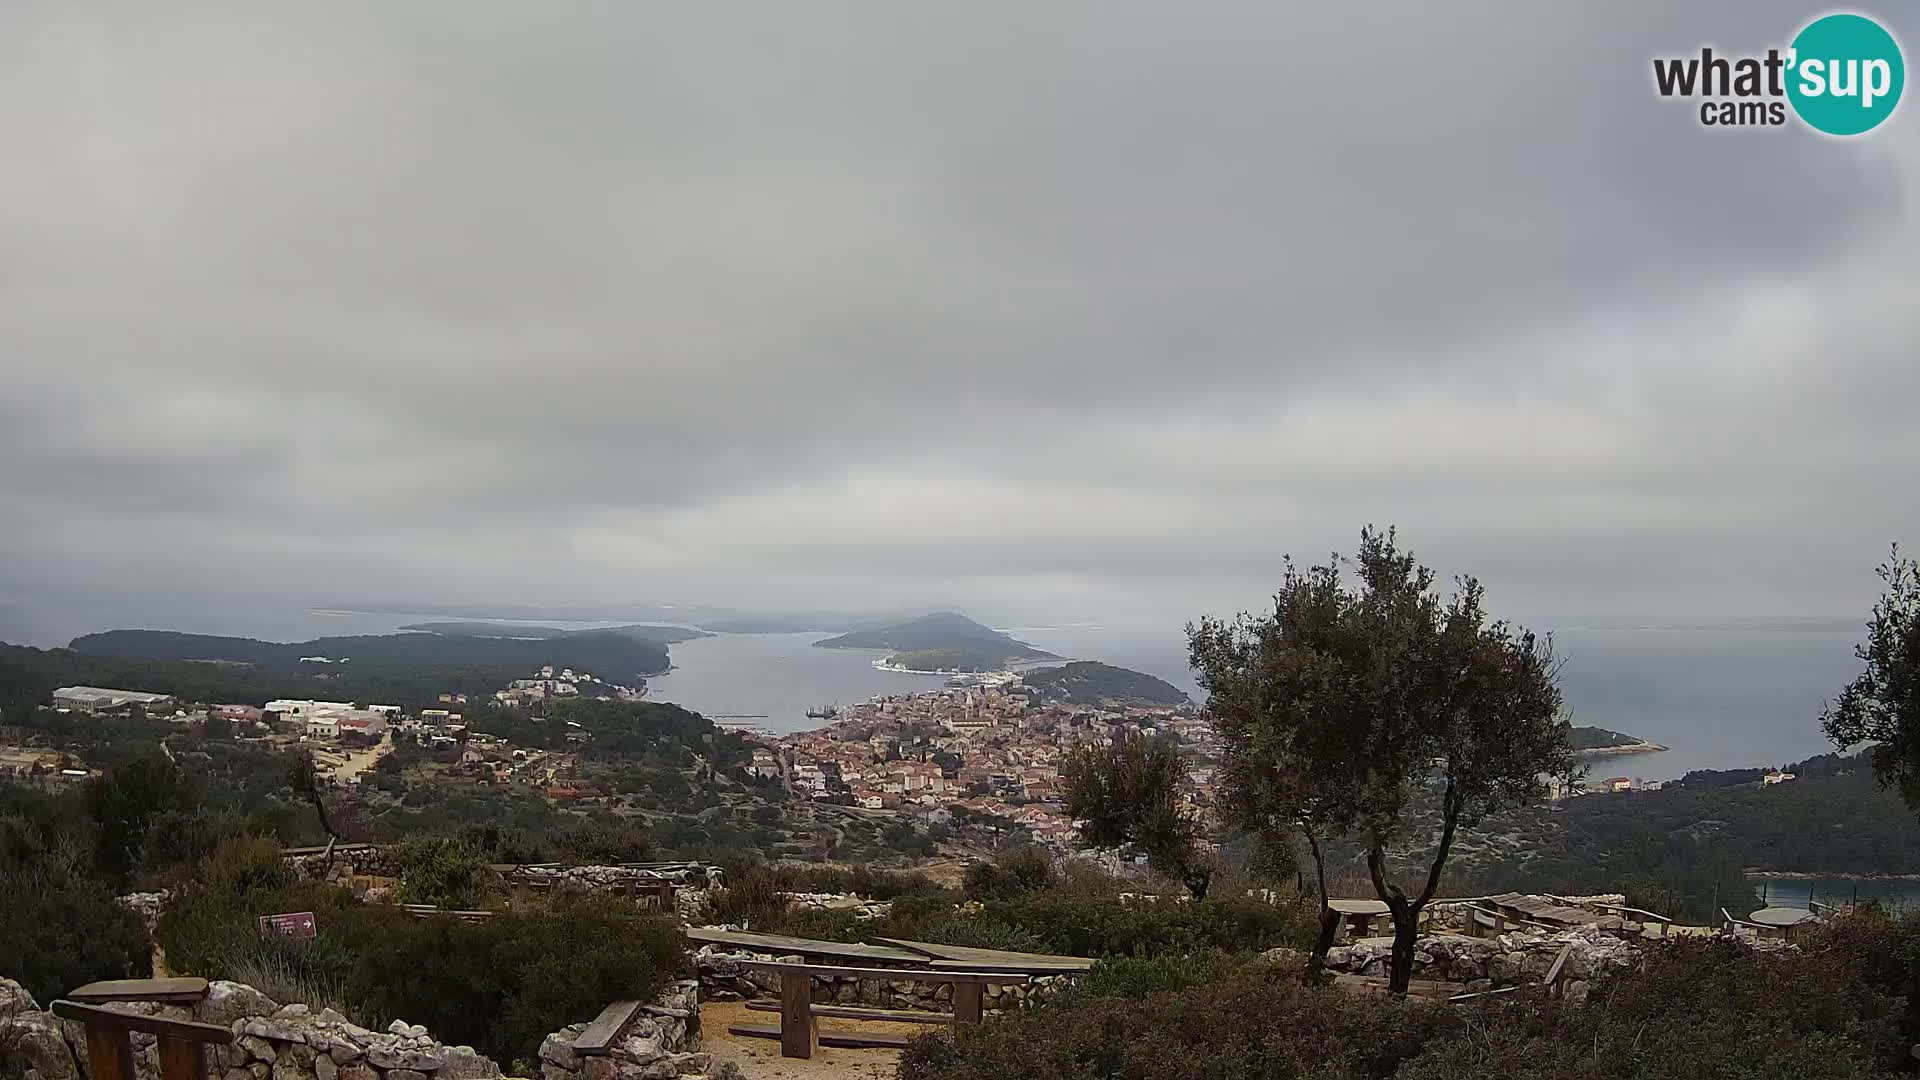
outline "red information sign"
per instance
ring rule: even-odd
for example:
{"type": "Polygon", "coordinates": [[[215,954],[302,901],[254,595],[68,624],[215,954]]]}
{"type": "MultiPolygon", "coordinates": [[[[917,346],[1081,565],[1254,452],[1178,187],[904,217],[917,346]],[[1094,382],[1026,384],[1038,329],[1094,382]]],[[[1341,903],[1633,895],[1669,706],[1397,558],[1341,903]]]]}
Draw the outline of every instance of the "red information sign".
{"type": "Polygon", "coordinates": [[[314,914],[310,912],[302,912],[263,916],[259,917],[259,928],[261,936],[266,937],[275,935],[295,939],[312,940],[318,935],[314,914]]]}

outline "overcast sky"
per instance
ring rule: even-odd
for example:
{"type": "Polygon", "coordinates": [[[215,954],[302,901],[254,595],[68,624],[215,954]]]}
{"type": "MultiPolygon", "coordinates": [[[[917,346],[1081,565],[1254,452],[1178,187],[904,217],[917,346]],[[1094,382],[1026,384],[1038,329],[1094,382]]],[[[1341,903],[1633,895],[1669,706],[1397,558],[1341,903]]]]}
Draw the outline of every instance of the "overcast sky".
{"type": "MultiPolygon", "coordinates": [[[[1287,551],[1312,560],[1389,521],[1443,573],[1478,572],[1502,613],[1686,615],[1864,614],[1888,541],[1920,542],[1920,102],[1865,139],[1831,140],[1797,130],[1705,131],[1690,106],[1653,95],[1650,57],[1783,45],[1816,9],[1782,2],[1477,5],[1474,20],[1436,4],[1115,3],[277,3],[80,5],[15,1],[0,18],[0,638],[46,639],[48,611],[124,612],[371,600],[963,607],[1012,618],[1180,619],[1263,604],[1287,551]]],[[[1915,59],[1920,19],[1887,19],[1915,59]]]]}

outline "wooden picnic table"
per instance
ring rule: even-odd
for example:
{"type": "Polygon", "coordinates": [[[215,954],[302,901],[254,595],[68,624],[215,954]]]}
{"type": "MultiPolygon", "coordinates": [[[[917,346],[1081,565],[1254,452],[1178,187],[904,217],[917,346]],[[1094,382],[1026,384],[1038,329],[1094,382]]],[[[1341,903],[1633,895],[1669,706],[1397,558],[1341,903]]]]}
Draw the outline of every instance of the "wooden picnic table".
{"type": "Polygon", "coordinates": [[[978,1024],[982,1018],[986,985],[1025,984],[1030,977],[1022,973],[900,969],[802,964],[774,961],[745,961],[743,966],[780,974],[779,1026],[731,1025],[731,1034],[780,1040],[782,1057],[810,1059],[820,1046],[863,1047],[905,1047],[906,1038],[892,1035],[820,1031],[817,1018],[822,1015],[893,1022],[978,1024]],[[951,1020],[897,1010],[869,1009],[813,1003],[811,998],[813,978],[845,978],[901,981],[952,986],[953,1010],[951,1020]]]}

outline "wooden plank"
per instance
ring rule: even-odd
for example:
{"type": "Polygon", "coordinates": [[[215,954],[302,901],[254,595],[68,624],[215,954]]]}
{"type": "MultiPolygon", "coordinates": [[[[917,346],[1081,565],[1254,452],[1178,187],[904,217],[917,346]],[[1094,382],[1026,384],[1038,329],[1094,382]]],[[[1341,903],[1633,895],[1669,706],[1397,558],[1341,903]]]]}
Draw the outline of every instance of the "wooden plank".
{"type": "Polygon", "coordinates": [[[66,1000],[55,1000],[49,1010],[61,1018],[82,1022],[91,1031],[96,1028],[111,1031],[137,1031],[161,1037],[167,1037],[225,1046],[233,1040],[233,1033],[226,1027],[190,1021],[184,1021],[127,1013],[66,1000]]]}
{"type": "Polygon", "coordinates": [[[882,946],[824,941],[780,935],[689,927],[683,934],[691,942],[737,946],[761,952],[827,957],[867,961],[889,961],[914,964],[925,963],[926,954],[882,946]]]}
{"type": "Polygon", "coordinates": [[[584,1056],[593,1056],[606,1054],[625,1028],[644,1006],[639,1000],[620,1000],[609,1004],[571,1044],[575,1052],[584,1056]]]}
{"type": "Polygon", "coordinates": [[[1445,999],[1451,1003],[1458,1003],[1488,997],[1515,993],[1519,988],[1514,985],[1493,990],[1459,994],[1451,996],[1445,999]]]}
{"type": "MultiPolygon", "coordinates": [[[[895,1010],[822,1004],[813,1004],[810,1010],[816,1016],[908,1023],[950,1025],[955,1022],[952,1014],[906,1010],[895,1010]]],[[[780,1012],[779,1003],[754,1001],[746,1003],[746,1008],[753,1011],[780,1012]]]]}
{"type": "Polygon", "coordinates": [[[66,994],[68,1000],[87,1002],[110,1001],[159,1001],[166,1002],[199,1001],[207,996],[209,985],[205,978],[162,978],[158,979],[114,980],[89,983],[66,994]]]}
{"type": "MultiPolygon", "coordinates": [[[[1071,967],[1041,964],[1026,964],[1014,962],[991,964],[992,972],[1024,975],[1035,977],[1084,974],[1091,969],[1084,967],[1071,967]]],[[[943,973],[952,972],[979,972],[984,965],[971,961],[931,960],[926,966],[943,973]]]]}
{"type": "MultiPolygon", "coordinates": [[[[93,1080],[137,1080],[134,1064],[130,1036],[126,1030],[119,1030],[96,1024],[88,1024],[85,1029],[88,1048],[89,1072],[93,1080]]],[[[60,1002],[56,1002],[54,1012],[58,1015],[60,1002]]]]}
{"type": "Polygon", "coordinates": [[[1023,984],[1029,981],[1029,975],[1021,973],[1004,973],[876,968],[828,965],[799,964],[777,961],[754,961],[740,961],[742,967],[772,971],[783,975],[790,973],[826,978],[845,978],[908,981],[935,984],[1023,984]]]}
{"type": "Polygon", "coordinates": [[[980,983],[954,984],[953,991],[953,1004],[955,1024],[978,1024],[982,1021],[984,990],[984,984],[980,983]]]}
{"type": "MultiPolygon", "coordinates": [[[[909,1043],[909,1037],[905,1036],[879,1033],[863,1033],[823,1030],[818,1034],[819,1046],[830,1048],[870,1048],[905,1049],[909,1043]]],[[[770,1026],[737,1024],[729,1026],[728,1032],[739,1036],[777,1040],[781,1039],[780,1028],[770,1026]]]]}
{"type": "Polygon", "coordinates": [[[162,1038],[157,1041],[160,1080],[206,1080],[206,1071],[204,1043],[173,1038],[162,1038]]]}
{"type": "Polygon", "coordinates": [[[977,969],[1018,971],[1041,967],[1062,970],[1089,970],[1095,962],[1090,958],[1071,956],[973,948],[878,936],[877,940],[922,954],[926,957],[955,964],[970,963],[977,969]]]}
{"type": "Polygon", "coordinates": [[[1551,987],[1557,982],[1573,950],[1573,942],[1568,942],[1559,953],[1547,973],[1543,981],[1544,985],[1551,987]]]}
{"type": "Polygon", "coordinates": [[[819,1045],[818,1022],[811,1009],[811,979],[782,976],[780,992],[780,1023],[781,1055],[788,1058],[810,1059],[819,1045]]]}

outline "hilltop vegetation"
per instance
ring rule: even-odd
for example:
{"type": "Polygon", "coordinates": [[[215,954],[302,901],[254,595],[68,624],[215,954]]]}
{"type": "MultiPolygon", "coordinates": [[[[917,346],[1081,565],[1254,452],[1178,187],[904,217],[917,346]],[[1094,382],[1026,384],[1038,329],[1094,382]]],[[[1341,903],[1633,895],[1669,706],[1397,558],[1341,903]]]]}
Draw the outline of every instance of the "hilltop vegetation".
{"type": "Polygon", "coordinates": [[[1191,703],[1187,694],[1161,679],[1141,672],[1093,661],[1073,661],[1061,666],[1030,670],[1023,675],[1024,684],[1038,692],[1044,702],[1083,705],[1097,705],[1109,702],[1136,706],[1177,706],[1191,703]]]}
{"type": "Polygon", "coordinates": [[[548,663],[592,673],[608,682],[635,685],[669,667],[666,645],[616,633],[586,633],[532,641],[418,633],[324,638],[296,643],[142,630],[122,630],[77,637],[69,648],[46,650],[0,644],[0,707],[13,712],[49,702],[52,690],[63,685],[99,685],[165,693],[193,701],[261,703],[275,697],[328,699],[399,704],[410,708],[431,703],[443,691],[484,696],[548,663]],[[325,656],[337,663],[302,662],[308,656],[325,656]]]}
{"type": "Polygon", "coordinates": [[[1610,749],[1628,746],[1639,746],[1645,742],[1639,737],[1593,726],[1576,726],[1571,729],[1571,739],[1573,748],[1577,751],[1592,751],[1610,749]]]}
{"type": "Polygon", "coordinates": [[[856,631],[814,643],[816,647],[835,648],[884,649],[906,654],[934,651],[993,658],[992,668],[1002,666],[1007,659],[1058,659],[1054,655],[980,624],[958,613],[940,612],[901,622],[856,631]]]}
{"type": "Polygon", "coordinates": [[[1787,766],[1798,780],[1765,786],[1757,769],[1733,783],[1728,774],[1695,773],[1658,791],[1592,794],[1497,815],[1457,841],[1458,879],[1477,888],[1536,890],[1567,894],[1628,890],[1667,914],[1708,922],[1722,905],[1735,912],[1757,906],[1744,875],[1749,870],[1837,876],[1920,873],[1920,826],[1896,793],[1877,784],[1866,756],[1826,755],[1787,766]]]}
{"type": "Polygon", "coordinates": [[[405,674],[429,668],[466,667],[512,672],[518,678],[547,663],[596,674],[609,682],[624,682],[663,672],[669,665],[665,646],[618,632],[590,631],[547,640],[533,640],[410,633],[320,638],[296,643],[274,643],[255,639],[146,630],[117,630],[74,638],[69,647],[77,652],[134,659],[242,664],[282,672],[307,672],[320,668],[340,673],[405,674]],[[306,663],[302,657],[328,657],[334,664],[306,663]]]}

